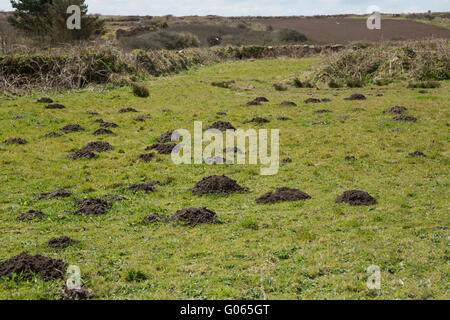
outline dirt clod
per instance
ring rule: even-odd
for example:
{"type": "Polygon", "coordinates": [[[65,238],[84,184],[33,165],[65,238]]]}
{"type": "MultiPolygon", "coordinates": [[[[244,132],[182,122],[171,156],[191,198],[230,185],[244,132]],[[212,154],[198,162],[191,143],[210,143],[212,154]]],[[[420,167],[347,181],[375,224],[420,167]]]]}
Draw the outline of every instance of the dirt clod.
{"type": "Polygon", "coordinates": [[[62,134],[55,132],[51,132],[47,134],[43,137],[53,138],[51,137],[61,137],[62,135],[62,134]]]}
{"type": "Polygon", "coordinates": [[[285,117],[278,117],[277,120],[282,121],[288,121],[293,119],[286,117],[285,117]]]}
{"type": "Polygon", "coordinates": [[[318,109],[320,110],[316,110],[315,113],[321,114],[324,113],[328,113],[332,112],[332,111],[325,109],[318,109]]]}
{"type": "Polygon", "coordinates": [[[163,222],[167,222],[168,219],[165,218],[160,216],[158,213],[154,213],[150,215],[143,218],[143,222],[146,223],[152,223],[163,222]]]}
{"type": "Polygon", "coordinates": [[[194,226],[200,224],[221,224],[223,223],[216,218],[216,213],[204,207],[202,208],[191,208],[179,210],[169,219],[173,221],[177,220],[182,222],[188,225],[194,226]]]}
{"type": "Polygon", "coordinates": [[[239,185],[236,181],[224,175],[222,176],[212,175],[214,176],[205,177],[195,185],[192,191],[195,195],[216,194],[227,194],[227,195],[239,192],[246,192],[247,190],[239,185]]]}
{"type": "Polygon", "coordinates": [[[83,149],[86,150],[93,152],[99,152],[99,153],[108,151],[113,150],[113,148],[109,143],[102,141],[94,141],[96,142],[91,142],[86,145],[83,149]]]}
{"type": "Polygon", "coordinates": [[[118,111],[120,113],[127,113],[131,112],[135,113],[139,112],[135,109],[130,107],[126,108],[124,108],[118,111]]]}
{"type": "Polygon", "coordinates": [[[402,106],[395,106],[383,112],[384,114],[388,113],[397,114],[401,114],[405,112],[406,110],[407,112],[407,108],[402,106]]]}
{"type": "Polygon", "coordinates": [[[83,148],[68,156],[68,158],[72,159],[73,160],[77,160],[83,158],[90,159],[94,159],[98,158],[98,155],[97,155],[93,152],[85,149],[83,148]]]}
{"type": "Polygon", "coordinates": [[[81,287],[80,289],[70,289],[65,285],[64,284],[61,290],[61,294],[60,299],[63,300],[67,301],[80,300],[89,300],[95,298],[95,296],[93,292],[89,289],[85,287],[81,287]]]}
{"type": "Polygon", "coordinates": [[[357,160],[355,156],[346,156],[345,159],[347,161],[356,161],[357,160]]]}
{"type": "Polygon", "coordinates": [[[53,192],[51,192],[41,193],[37,195],[37,198],[41,200],[42,199],[57,199],[66,198],[72,196],[72,194],[71,192],[64,189],[60,189],[53,192]]]}
{"type": "Polygon", "coordinates": [[[53,100],[51,98],[45,97],[40,98],[38,101],[37,99],[37,103],[53,103],[53,100]]]}
{"type": "Polygon", "coordinates": [[[296,107],[297,105],[296,103],[289,101],[283,101],[281,104],[280,102],[280,106],[291,106],[296,107]]]}
{"type": "MultiPolygon", "coordinates": [[[[158,138],[156,140],[157,142],[162,143],[167,143],[172,142],[172,136],[174,132],[176,132],[175,133],[174,137],[178,139],[181,135],[178,134],[174,129],[163,134],[158,138]]],[[[175,141],[177,141],[176,139],[175,141]]]]}
{"type": "Polygon", "coordinates": [[[413,117],[414,116],[401,115],[399,116],[397,116],[393,118],[393,120],[400,121],[417,122],[417,118],[413,117]]]}
{"type": "Polygon", "coordinates": [[[50,239],[47,243],[47,246],[56,249],[63,249],[79,242],[80,241],[74,240],[66,236],[62,236],[62,237],[50,239]]]}
{"type": "Polygon", "coordinates": [[[97,130],[92,133],[94,136],[105,135],[110,135],[114,134],[114,132],[108,129],[102,128],[97,130]]]}
{"type": "Polygon", "coordinates": [[[234,126],[231,123],[222,121],[219,121],[214,123],[207,129],[217,129],[221,131],[232,130],[236,130],[234,126]]]}
{"type": "Polygon", "coordinates": [[[320,103],[322,102],[321,99],[315,98],[309,98],[305,100],[304,103],[320,103]]]}
{"type": "Polygon", "coordinates": [[[65,126],[59,130],[63,131],[62,132],[67,134],[68,133],[74,132],[85,131],[85,129],[79,125],[77,124],[72,124],[65,126]]]}
{"type": "Polygon", "coordinates": [[[158,152],[158,153],[166,155],[171,154],[173,150],[177,145],[173,143],[174,144],[162,144],[156,143],[158,144],[153,144],[153,145],[146,148],[146,151],[155,150],[159,151],[158,152]]]}
{"type": "Polygon", "coordinates": [[[362,94],[353,94],[349,97],[344,99],[345,100],[351,101],[356,100],[366,100],[367,98],[362,94]]]}
{"type": "Polygon", "coordinates": [[[409,154],[409,156],[414,157],[426,157],[426,156],[423,152],[419,151],[415,151],[415,152],[409,154]]]}
{"type": "MultiPolygon", "coordinates": [[[[103,128],[116,128],[120,126],[114,123],[106,122],[105,122],[102,120],[102,121],[98,123],[100,123],[100,127],[103,128]]],[[[100,118],[99,120],[101,120],[100,118]]]]}
{"type": "Polygon", "coordinates": [[[52,104],[48,105],[44,108],[49,109],[63,109],[67,108],[63,105],[59,104],[52,104]]]}
{"type": "Polygon", "coordinates": [[[150,162],[151,162],[151,160],[155,157],[155,153],[150,153],[148,154],[143,154],[139,155],[138,159],[139,159],[147,163],[150,162]]]}
{"type": "Polygon", "coordinates": [[[258,117],[257,117],[253,118],[254,119],[244,121],[243,124],[252,123],[269,123],[270,121],[264,118],[258,117]]]}
{"type": "Polygon", "coordinates": [[[336,198],[335,202],[338,203],[346,203],[353,206],[369,205],[373,205],[377,203],[376,199],[372,197],[369,193],[363,191],[357,190],[353,190],[349,191],[346,191],[340,196],[336,198]]]}
{"type": "Polygon", "coordinates": [[[153,118],[150,116],[140,116],[136,118],[135,117],[134,121],[139,122],[146,122],[144,121],[148,120],[153,118]]]}
{"type": "Polygon", "coordinates": [[[73,204],[78,207],[76,214],[85,215],[94,215],[96,216],[106,214],[111,205],[110,203],[106,201],[101,199],[91,198],[86,198],[88,199],[76,200],[73,204]]]}
{"type": "Polygon", "coordinates": [[[261,102],[256,100],[253,100],[249,102],[246,104],[249,106],[260,106],[261,104],[261,102]]]}
{"type": "Polygon", "coordinates": [[[23,221],[30,221],[36,219],[43,219],[47,216],[42,211],[30,210],[28,212],[24,213],[18,217],[18,220],[23,221]]]}
{"type": "Polygon", "coordinates": [[[257,204],[274,203],[285,202],[289,201],[290,202],[308,199],[311,199],[311,196],[299,190],[286,187],[279,188],[274,192],[270,192],[263,195],[256,200],[257,204]]]}
{"type": "Polygon", "coordinates": [[[6,140],[5,139],[4,144],[10,145],[15,144],[22,145],[27,144],[27,141],[25,139],[19,138],[10,138],[6,140]]]}
{"type": "Polygon", "coordinates": [[[47,281],[53,279],[64,279],[65,270],[67,265],[63,261],[49,258],[39,255],[32,256],[23,251],[21,254],[3,262],[0,265],[0,277],[6,277],[11,278],[14,274],[28,279],[32,278],[33,274],[39,274],[43,280],[47,281]]]}

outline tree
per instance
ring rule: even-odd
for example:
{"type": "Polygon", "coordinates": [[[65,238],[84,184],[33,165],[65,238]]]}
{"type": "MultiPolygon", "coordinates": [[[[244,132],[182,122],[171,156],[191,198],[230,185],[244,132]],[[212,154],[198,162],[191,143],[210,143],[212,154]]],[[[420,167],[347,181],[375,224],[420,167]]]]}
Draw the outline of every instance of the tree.
{"type": "Polygon", "coordinates": [[[103,23],[95,16],[87,16],[88,8],[84,0],[11,0],[12,7],[16,10],[8,20],[11,25],[19,31],[32,38],[42,41],[53,43],[88,39],[93,35],[102,31],[103,23]],[[67,13],[67,8],[71,5],[76,5],[80,7],[81,15],[81,29],[68,30],[67,26],[67,19],[71,15],[67,13]]]}

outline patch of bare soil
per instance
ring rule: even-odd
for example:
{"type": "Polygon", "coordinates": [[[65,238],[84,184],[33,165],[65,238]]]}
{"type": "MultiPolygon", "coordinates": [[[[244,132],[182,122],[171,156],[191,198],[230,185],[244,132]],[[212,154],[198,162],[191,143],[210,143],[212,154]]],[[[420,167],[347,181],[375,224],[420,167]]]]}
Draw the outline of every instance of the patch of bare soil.
{"type": "Polygon", "coordinates": [[[388,113],[397,114],[401,114],[407,111],[407,108],[402,106],[395,106],[383,112],[384,114],[388,113]]]}
{"type": "Polygon", "coordinates": [[[219,121],[214,123],[207,129],[217,129],[221,131],[232,130],[236,130],[236,129],[231,123],[222,121],[219,121]]]}
{"type": "Polygon", "coordinates": [[[143,161],[147,163],[152,161],[151,160],[155,157],[156,154],[154,153],[151,153],[147,154],[143,154],[139,155],[138,159],[143,161]]]}
{"type": "Polygon", "coordinates": [[[126,108],[124,108],[118,111],[120,113],[129,113],[131,112],[135,113],[139,112],[135,109],[130,107],[126,108]]]}
{"type": "Polygon", "coordinates": [[[100,114],[98,112],[94,111],[86,111],[85,114],[93,116],[97,116],[100,114]]]}
{"type": "Polygon", "coordinates": [[[179,210],[172,216],[170,220],[175,221],[179,221],[191,226],[195,226],[199,224],[222,224],[222,222],[216,218],[216,213],[204,207],[202,208],[191,208],[179,210]]]}
{"type": "Polygon", "coordinates": [[[146,223],[151,223],[166,222],[169,220],[161,216],[157,213],[154,213],[148,216],[144,217],[143,222],[146,223]]]}
{"type": "Polygon", "coordinates": [[[100,127],[103,128],[117,128],[120,126],[114,123],[109,122],[105,122],[102,120],[103,121],[98,123],[100,123],[100,127]]]}
{"type": "Polygon", "coordinates": [[[257,123],[261,124],[264,123],[269,123],[270,121],[264,118],[258,117],[257,117],[253,118],[254,119],[244,121],[243,124],[253,123],[257,123]]]}
{"type": "Polygon", "coordinates": [[[344,99],[345,100],[351,101],[358,100],[366,100],[367,98],[362,94],[355,93],[357,94],[353,94],[349,97],[344,99]]]}
{"type": "Polygon", "coordinates": [[[242,187],[234,180],[224,175],[222,176],[212,175],[214,176],[205,177],[195,185],[192,191],[195,195],[216,194],[223,194],[227,195],[240,192],[245,192],[248,190],[242,187]]]}
{"type": "Polygon", "coordinates": [[[280,103],[280,107],[281,106],[289,107],[288,106],[296,107],[297,105],[296,103],[289,101],[282,101],[284,102],[280,103]]]}
{"type": "Polygon", "coordinates": [[[24,213],[18,217],[18,220],[23,221],[30,221],[36,219],[43,219],[47,216],[42,211],[30,210],[28,212],[24,213]]]}
{"type": "Polygon", "coordinates": [[[413,117],[414,116],[401,115],[399,116],[397,116],[392,119],[398,121],[417,122],[417,118],[413,117]]]}
{"type": "Polygon", "coordinates": [[[74,240],[66,236],[62,236],[62,237],[50,239],[47,243],[47,246],[54,249],[58,249],[57,250],[66,248],[79,242],[80,241],[74,240]]]}
{"type": "Polygon", "coordinates": [[[282,121],[288,121],[293,119],[286,117],[285,117],[278,117],[277,120],[282,121]]]}
{"type": "Polygon", "coordinates": [[[49,109],[63,109],[67,108],[63,105],[59,104],[52,104],[48,105],[44,108],[49,109]]]}
{"type": "Polygon", "coordinates": [[[74,132],[85,131],[85,129],[79,125],[77,124],[69,124],[71,125],[64,126],[64,127],[60,129],[63,133],[67,134],[68,133],[74,132]]]}
{"type": "Polygon", "coordinates": [[[134,121],[139,122],[146,122],[144,121],[148,120],[153,118],[150,116],[140,116],[136,118],[135,117],[134,121]]]}
{"type": "Polygon", "coordinates": [[[97,216],[102,215],[107,213],[111,206],[111,204],[105,200],[93,198],[86,198],[88,199],[76,200],[73,204],[78,207],[76,214],[83,215],[92,215],[97,216]]]}
{"type": "Polygon", "coordinates": [[[270,192],[263,195],[255,200],[259,204],[273,203],[286,202],[291,202],[309,199],[311,199],[311,196],[299,190],[286,187],[279,188],[274,192],[270,192]]]}
{"type": "Polygon", "coordinates": [[[336,198],[335,202],[338,203],[346,203],[350,205],[355,206],[367,205],[367,206],[376,204],[377,203],[376,199],[372,197],[369,193],[363,191],[357,190],[349,190],[351,191],[346,191],[340,196],[336,198]]]}
{"type": "Polygon", "coordinates": [[[426,156],[423,152],[419,151],[415,151],[415,152],[409,154],[410,157],[426,157],[426,156]]]}
{"type": "Polygon", "coordinates": [[[27,144],[27,141],[25,139],[19,138],[10,138],[6,140],[5,139],[4,144],[9,145],[15,144],[22,145],[27,144]]]}
{"type": "Polygon", "coordinates": [[[83,286],[79,289],[70,289],[65,285],[64,284],[61,290],[61,294],[60,299],[63,300],[67,301],[80,300],[88,300],[93,299],[95,298],[95,294],[89,289],[83,286]]]}
{"type": "Polygon", "coordinates": [[[53,103],[53,100],[51,98],[45,97],[43,97],[39,99],[38,98],[37,103],[51,103],[49,104],[53,103]]]}
{"type": "Polygon", "coordinates": [[[6,277],[11,278],[14,274],[25,278],[26,279],[31,279],[34,274],[39,274],[44,281],[48,281],[52,279],[64,279],[65,270],[67,265],[62,260],[58,260],[38,255],[33,256],[26,253],[27,252],[22,252],[21,254],[3,262],[0,265],[0,277],[6,277]]]}
{"type": "Polygon", "coordinates": [[[102,128],[100,129],[99,129],[93,132],[92,135],[96,136],[105,135],[112,135],[115,133],[112,131],[108,129],[102,128]]]}
{"type": "Polygon", "coordinates": [[[147,151],[154,150],[159,151],[157,152],[164,155],[168,155],[172,153],[173,149],[177,146],[175,143],[171,144],[162,144],[156,143],[158,144],[153,144],[153,145],[146,148],[145,150],[147,151]]]}
{"type": "Polygon", "coordinates": [[[157,142],[162,143],[167,143],[172,142],[172,136],[175,131],[175,133],[174,137],[177,138],[175,141],[178,141],[178,138],[181,137],[174,129],[163,134],[158,138],[156,140],[157,142]]]}
{"type": "Polygon", "coordinates": [[[52,138],[53,137],[61,137],[62,135],[62,134],[55,132],[49,132],[51,133],[47,133],[44,137],[52,138]]]}
{"type": "Polygon", "coordinates": [[[315,113],[321,114],[325,113],[329,113],[333,111],[331,111],[326,109],[318,109],[320,110],[316,110],[315,113]]]}
{"type": "Polygon", "coordinates": [[[58,199],[65,198],[69,197],[73,195],[71,192],[64,189],[60,189],[52,192],[41,193],[37,195],[37,198],[41,200],[44,199],[58,199]]]}

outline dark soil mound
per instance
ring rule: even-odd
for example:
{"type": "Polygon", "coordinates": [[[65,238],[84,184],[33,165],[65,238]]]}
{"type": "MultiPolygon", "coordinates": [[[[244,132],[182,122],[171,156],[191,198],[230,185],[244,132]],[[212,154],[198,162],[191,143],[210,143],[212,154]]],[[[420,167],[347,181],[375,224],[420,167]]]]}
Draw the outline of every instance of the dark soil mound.
{"type": "Polygon", "coordinates": [[[318,109],[320,110],[316,110],[315,113],[321,114],[324,113],[328,113],[332,112],[332,111],[325,109],[318,109]]]}
{"type": "Polygon", "coordinates": [[[409,156],[414,157],[426,157],[426,156],[423,152],[419,151],[415,151],[415,152],[409,154],[409,156]]]}
{"type": "Polygon", "coordinates": [[[98,116],[100,114],[98,112],[94,111],[86,111],[85,114],[94,116],[98,116]]]}
{"type": "Polygon", "coordinates": [[[135,117],[134,121],[139,122],[146,122],[144,121],[148,120],[153,118],[150,116],[140,116],[136,118],[135,117]]]}
{"type": "Polygon", "coordinates": [[[59,129],[63,132],[67,134],[67,133],[74,132],[85,131],[85,129],[84,128],[77,124],[71,124],[59,129]]]}
{"type": "Polygon", "coordinates": [[[355,156],[346,156],[345,159],[347,161],[356,161],[357,160],[355,156]]]}
{"type": "Polygon", "coordinates": [[[53,100],[51,98],[45,97],[40,98],[38,101],[37,99],[37,103],[53,103],[53,100]]]}
{"type": "Polygon", "coordinates": [[[39,274],[43,280],[47,281],[53,278],[60,279],[64,279],[65,270],[67,265],[63,261],[49,258],[39,255],[32,256],[24,252],[17,256],[5,261],[0,264],[0,277],[6,277],[11,278],[14,274],[19,275],[27,279],[31,279],[34,274],[39,274]]]}
{"type": "MultiPolygon", "coordinates": [[[[172,142],[172,136],[175,131],[175,137],[178,138],[181,136],[174,130],[171,131],[169,131],[163,134],[158,138],[156,140],[157,142],[162,143],[167,143],[172,142]]],[[[175,141],[177,141],[176,139],[175,141]]]]}
{"type": "Polygon", "coordinates": [[[270,121],[264,118],[258,117],[257,117],[253,118],[254,119],[244,121],[243,124],[252,123],[269,123],[270,121]]]}
{"type": "Polygon", "coordinates": [[[321,101],[325,103],[327,102],[331,102],[331,99],[325,98],[324,97],[321,101]]]}
{"type": "Polygon", "coordinates": [[[148,216],[144,217],[143,222],[146,223],[152,223],[163,222],[167,222],[168,219],[165,218],[160,216],[158,213],[154,213],[148,216]]]}
{"type": "Polygon", "coordinates": [[[206,177],[196,184],[192,190],[193,193],[197,195],[213,194],[230,194],[240,192],[245,192],[248,190],[238,185],[236,181],[228,177],[224,176],[218,176],[214,175],[212,176],[206,177]]]}
{"type": "Polygon", "coordinates": [[[304,101],[306,103],[319,103],[323,102],[319,99],[315,98],[309,98],[304,101]]]}
{"type": "Polygon", "coordinates": [[[100,199],[92,198],[87,198],[89,199],[75,200],[74,205],[78,207],[76,214],[85,215],[94,215],[96,216],[105,214],[107,211],[111,206],[111,204],[104,200],[100,199]]]}
{"type": "Polygon", "coordinates": [[[297,106],[297,104],[293,102],[289,101],[285,101],[281,103],[280,102],[280,106],[293,106],[293,107],[297,106]]]}
{"type": "Polygon", "coordinates": [[[87,300],[95,298],[95,297],[94,293],[90,290],[84,287],[82,287],[79,289],[68,289],[66,285],[65,284],[62,288],[61,295],[60,299],[63,300],[67,301],[78,300],[87,300]]]}
{"type": "Polygon", "coordinates": [[[4,144],[10,145],[13,144],[17,144],[22,145],[27,144],[27,141],[25,139],[19,138],[10,138],[6,140],[5,139],[4,144]]]}
{"type": "Polygon", "coordinates": [[[253,101],[248,102],[247,105],[252,106],[257,106],[261,105],[261,102],[255,100],[251,100],[253,101]]]}
{"type": "Polygon", "coordinates": [[[263,102],[269,102],[269,100],[265,97],[258,97],[254,99],[254,101],[263,102]]]}
{"type": "Polygon", "coordinates": [[[137,158],[143,161],[148,163],[149,162],[155,157],[155,153],[151,153],[147,154],[142,154],[137,158]]]}
{"type": "Polygon", "coordinates": [[[294,161],[290,158],[285,158],[281,161],[284,163],[291,163],[294,161]]]}
{"type": "Polygon", "coordinates": [[[231,123],[222,121],[219,121],[214,123],[207,129],[217,129],[221,131],[232,130],[236,130],[231,123]]]}
{"type": "Polygon", "coordinates": [[[99,153],[108,151],[113,150],[113,148],[109,143],[101,141],[95,141],[97,142],[92,142],[88,143],[86,147],[82,148],[85,150],[93,152],[99,152],[99,153]]]}
{"type": "Polygon", "coordinates": [[[193,208],[183,209],[178,211],[169,219],[173,221],[177,220],[185,223],[188,225],[194,226],[200,224],[221,224],[223,223],[216,218],[216,213],[204,207],[202,208],[193,208]]]}
{"type": "Polygon", "coordinates": [[[126,108],[119,110],[119,113],[127,113],[132,112],[137,113],[138,111],[136,109],[129,107],[127,108],[126,108]]]}
{"type": "Polygon", "coordinates": [[[66,236],[63,236],[59,238],[54,238],[50,240],[47,242],[47,246],[56,249],[62,249],[70,246],[79,242],[80,241],[74,240],[66,236]]]}
{"type": "Polygon", "coordinates": [[[263,195],[255,201],[260,204],[269,203],[290,202],[308,199],[311,199],[311,196],[299,190],[285,187],[281,187],[283,188],[279,188],[274,192],[270,192],[263,195]]]}
{"type": "Polygon", "coordinates": [[[37,195],[38,199],[59,199],[68,197],[72,196],[72,194],[71,192],[64,189],[60,189],[53,192],[51,192],[41,193],[37,195]]]}
{"type": "Polygon", "coordinates": [[[158,181],[153,181],[148,183],[142,184],[135,184],[128,187],[128,190],[130,190],[134,193],[136,193],[140,191],[143,191],[147,193],[156,191],[155,190],[155,185],[160,185],[162,184],[158,181]]]}
{"type": "Polygon", "coordinates": [[[368,99],[363,95],[361,94],[353,94],[349,97],[344,99],[345,100],[351,101],[356,100],[364,100],[368,99]]]}
{"type": "Polygon", "coordinates": [[[50,137],[48,138],[55,137],[60,137],[63,135],[56,132],[51,132],[47,134],[43,137],[50,137]]]}
{"type": "Polygon", "coordinates": [[[403,121],[416,122],[417,120],[418,119],[412,116],[402,115],[398,116],[397,116],[392,119],[398,121],[403,121]]]}
{"type": "MultiPolygon", "coordinates": [[[[106,122],[105,122],[102,120],[102,121],[98,123],[100,123],[100,127],[105,128],[116,128],[120,126],[114,123],[106,122]]],[[[99,120],[101,120],[100,118],[99,120]]]]}
{"type": "Polygon", "coordinates": [[[84,148],[68,156],[69,158],[73,160],[77,160],[83,158],[90,159],[94,159],[98,158],[98,154],[97,156],[94,152],[84,149],[84,148]]]}
{"type": "Polygon", "coordinates": [[[276,119],[280,121],[284,121],[293,120],[291,118],[285,117],[280,117],[276,119]]]}
{"type": "Polygon", "coordinates": [[[114,134],[114,132],[108,129],[102,128],[100,129],[99,129],[93,132],[94,137],[95,136],[104,135],[110,135],[114,134]]]}
{"type": "Polygon", "coordinates": [[[350,191],[346,191],[340,196],[336,198],[335,202],[338,203],[345,203],[349,204],[353,206],[368,205],[373,205],[377,203],[376,199],[372,197],[369,193],[362,191],[356,190],[352,190],[350,191]]]}
{"type": "Polygon", "coordinates": [[[41,211],[29,210],[29,211],[23,214],[18,217],[18,220],[23,221],[30,221],[36,219],[43,219],[47,216],[41,211]]]}
{"type": "Polygon", "coordinates": [[[93,121],[95,122],[93,123],[102,123],[106,122],[102,119],[97,119],[93,121]]]}
{"type": "Polygon", "coordinates": [[[401,114],[405,112],[406,110],[407,112],[407,108],[402,106],[395,106],[383,112],[384,114],[388,113],[397,114],[401,114]]]}
{"type": "Polygon", "coordinates": [[[158,152],[158,153],[166,155],[171,154],[173,150],[177,145],[175,144],[153,144],[153,145],[146,148],[146,151],[155,150],[159,151],[158,152]]]}
{"type": "Polygon", "coordinates": [[[50,104],[52,105],[48,105],[44,108],[49,109],[63,109],[67,108],[63,105],[59,104],[50,104]]]}

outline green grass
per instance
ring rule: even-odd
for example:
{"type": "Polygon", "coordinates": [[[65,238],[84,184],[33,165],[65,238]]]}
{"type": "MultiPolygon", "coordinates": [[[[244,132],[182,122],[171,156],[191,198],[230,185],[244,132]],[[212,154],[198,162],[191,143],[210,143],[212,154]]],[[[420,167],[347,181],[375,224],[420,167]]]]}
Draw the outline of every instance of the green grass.
{"type": "MultiPolygon", "coordinates": [[[[67,106],[66,110],[47,110],[35,101],[46,94],[0,99],[0,141],[13,137],[22,137],[29,141],[25,146],[0,145],[0,167],[0,262],[24,251],[60,259],[80,267],[83,281],[101,299],[261,299],[266,295],[268,299],[448,299],[448,238],[449,138],[448,131],[450,82],[443,82],[441,88],[430,89],[433,99],[424,99],[417,89],[407,89],[404,82],[383,87],[384,96],[376,97],[376,91],[370,88],[344,89],[315,89],[289,87],[287,91],[276,91],[272,84],[297,77],[320,59],[312,58],[229,62],[195,69],[175,76],[156,78],[145,84],[153,94],[145,99],[134,97],[129,87],[102,91],[83,90],[51,95],[54,100],[67,106]],[[258,166],[202,165],[174,165],[169,156],[158,155],[148,164],[134,160],[161,134],[171,129],[182,128],[192,130],[194,121],[203,121],[205,126],[214,122],[218,111],[227,111],[228,115],[220,118],[240,128],[265,128],[280,129],[280,159],[290,157],[294,162],[282,165],[276,176],[260,176],[258,166]],[[122,194],[131,200],[115,203],[109,213],[100,217],[83,217],[60,212],[73,209],[73,199],[37,201],[33,194],[59,189],[66,188],[81,196],[98,197],[108,194],[122,194]],[[73,161],[66,158],[69,151],[99,139],[90,134],[99,127],[93,120],[99,118],[84,114],[88,110],[96,110],[105,121],[118,123],[121,127],[113,130],[117,135],[100,138],[115,146],[115,150],[100,154],[99,159],[73,161]],[[141,223],[143,217],[155,212],[169,217],[178,209],[204,206],[214,211],[225,224],[190,227],[172,223],[150,225],[141,223]],[[250,189],[250,193],[228,196],[194,196],[189,190],[202,176],[226,174],[250,189]],[[282,185],[297,188],[311,195],[311,200],[271,205],[256,205],[255,198],[282,185]],[[353,207],[333,202],[344,190],[363,189],[377,198],[379,204],[369,207],[353,207]],[[408,114],[419,118],[417,123],[396,122],[381,112],[395,105],[407,106],[408,114]],[[153,180],[168,182],[152,194],[123,192],[128,185],[153,180]],[[381,290],[375,293],[366,287],[367,269],[371,264],[381,267],[381,290]],[[55,251],[45,246],[47,240],[64,235],[82,242],[61,251],[55,251]],[[71,133],[58,138],[42,138],[47,133],[71,123],[78,123],[86,128],[86,132],[71,133]],[[49,217],[43,221],[19,222],[16,216],[30,209],[40,209],[49,217]],[[132,107],[154,118],[144,123],[132,121],[140,114],[118,113],[123,107],[132,107]],[[256,116],[268,118],[271,122],[262,126],[241,123],[256,116]],[[328,104],[303,104],[309,96],[332,99],[328,104]],[[244,106],[257,96],[265,96],[271,101],[260,106],[244,106]],[[343,101],[355,91],[368,97],[367,101],[343,101]],[[211,82],[236,81],[232,89],[213,87],[211,82]],[[295,101],[299,107],[278,107],[279,103],[286,100],[295,101]],[[417,150],[424,152],[428,158],[412,158],[407,155],[417,150]],[[334,111],[320,116],[312,111],[325,108],[334,111]],[[329,125],[310,125],[317,120],[328,121],[329,125]],[[348,162],[343,159],[352,154],[359,160],[348,162]],[[276,121],[281,116],[292,118],[292,121],[276,121]],[[366,111],[353,112],[358,106],[366,111]],[[349,115],[345,121],[337,117],[349,115]]],[[[0,280],[0,299],[52,299],[57,297],[62,281],[42,282],[39,278],[29,281],[4,279],[0,280]]]]}

